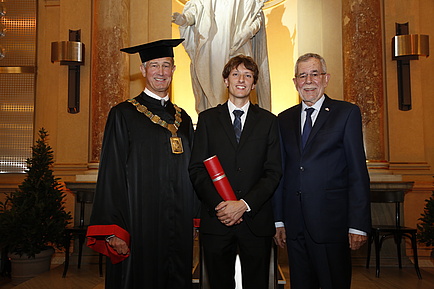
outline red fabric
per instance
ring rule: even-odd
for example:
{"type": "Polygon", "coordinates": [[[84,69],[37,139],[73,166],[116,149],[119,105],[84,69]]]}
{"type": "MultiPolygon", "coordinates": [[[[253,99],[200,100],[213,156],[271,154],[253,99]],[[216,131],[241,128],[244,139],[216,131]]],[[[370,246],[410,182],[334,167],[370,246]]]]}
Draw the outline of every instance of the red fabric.
{"type": "Polygon", "coordinates": [[[221,165],[217,156],[216,155],[203,161],[206,168],[211,178],[216,189],[219,194],[225,201],[232,200],[237,200],[237,199],[221,165]]]}
{"type": "Polygon", "coordinates": [[[87,234],[88,241],[87,242],[87,246],[96,251],[105,255],[109,257],[112,263],[115,264],[120,262],[126,259],[129,255],[129,253],[125,255],[118,254],[108,243],[106,240],[107,236],[115,235],[117,237],[123,240],[127,243],[128,247],[130,246],[130,235],[127,231],[120,227],[116,225],[94,225],[88,227],[87,234]]]}
{"type": "Polygon", "coordinates": [[[198,218],[194,218],[196,219],[193,219],[194,226],[195,228],[199,228],[200,226],[200,219],[198,218]]]}

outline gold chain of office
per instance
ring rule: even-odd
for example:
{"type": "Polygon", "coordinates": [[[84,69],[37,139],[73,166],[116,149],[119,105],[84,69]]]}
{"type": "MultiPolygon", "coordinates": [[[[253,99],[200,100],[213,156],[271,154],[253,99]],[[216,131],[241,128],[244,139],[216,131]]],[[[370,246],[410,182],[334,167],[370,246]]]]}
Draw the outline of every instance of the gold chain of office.
{"type": "Polygon", "coordinates": [[[183,153],[183,150],[181,138],[177,136],[177,132],[182,121],[181,114],[181,109],[175,104],[173,104],[175,111],[175,119],[174,124],[170,124],[163,120],[159,116],[154,114],[150,111],[149,111],[147,107],[141,104],[135,99],[128,99],[128,102],[132,103],[140,113],[142,113],[148,117],[152,122],[161,126],[168,130],[172,133],[172,137],[170,138],[172,150],[173,154],[179,154],[183,153]]]}

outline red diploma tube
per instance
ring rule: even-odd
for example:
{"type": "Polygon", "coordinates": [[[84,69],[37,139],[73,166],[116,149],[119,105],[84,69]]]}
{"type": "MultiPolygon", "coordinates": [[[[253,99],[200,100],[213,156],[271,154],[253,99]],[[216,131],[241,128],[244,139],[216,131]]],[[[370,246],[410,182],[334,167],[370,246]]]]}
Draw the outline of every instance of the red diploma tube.
{"type": "Polygon", "coordinates": [[[217,156],[215,155],[203,161],[206,168],[212,180],[217,191],[224,201],[233,200],[237,200],[232,188],[225,174],[217,156]]]}

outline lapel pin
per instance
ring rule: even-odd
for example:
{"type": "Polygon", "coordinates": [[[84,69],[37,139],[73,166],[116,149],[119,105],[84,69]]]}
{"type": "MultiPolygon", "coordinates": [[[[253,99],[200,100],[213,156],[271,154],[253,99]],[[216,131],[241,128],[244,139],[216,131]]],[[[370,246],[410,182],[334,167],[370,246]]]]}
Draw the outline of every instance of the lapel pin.
{"type": "Polygon", "coordinates": [[[330,110],[327,106],[325,109],[326,111],[330,111],[330,110]]]}

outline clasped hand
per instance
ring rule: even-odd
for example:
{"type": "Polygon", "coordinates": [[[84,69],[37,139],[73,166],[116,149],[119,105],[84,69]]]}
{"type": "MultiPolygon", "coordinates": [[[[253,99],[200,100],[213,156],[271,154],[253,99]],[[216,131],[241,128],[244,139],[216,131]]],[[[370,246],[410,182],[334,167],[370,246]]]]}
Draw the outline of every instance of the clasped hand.
{"type": "Polygon", "coordinates": [[[240,201],[224,201],[219,204],[215,209],[217,213],[215,214],[218,218],[224,225],[228,226],[232,226],[238,224],[239,224],[243,221],[242,217],[247,208],[246,204],[243,201],[239,200],[240,201]]]}

